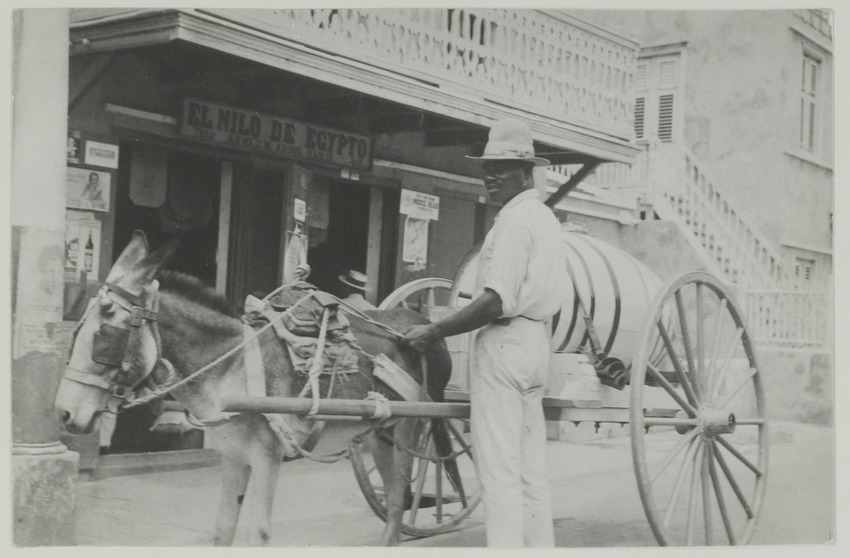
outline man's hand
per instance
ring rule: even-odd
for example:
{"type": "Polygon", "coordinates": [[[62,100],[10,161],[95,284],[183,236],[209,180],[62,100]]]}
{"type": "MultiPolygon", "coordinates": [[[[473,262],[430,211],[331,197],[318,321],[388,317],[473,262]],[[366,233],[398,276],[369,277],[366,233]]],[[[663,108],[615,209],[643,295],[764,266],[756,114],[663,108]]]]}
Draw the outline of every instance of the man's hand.
{"type": "Polygon", "coordinates": [[[432,323],[427,325],[422,325],[414,326],[406,332],[402,340],[404,344],[420,352],[424,351],[432,344],[440,339],[432,323]]]}
{"type": "Polygon", "coordinates": [[[474,330],[483,326],[502,315],[501,298],[497,293],[489,289],[485,289],[483,293],[469,304],[450,316],[438,322],[425,325],[414,326],[406,332],[402,339],[402,343],[420,352],[425,350],[432,344],[442,338],[474,330]]]}

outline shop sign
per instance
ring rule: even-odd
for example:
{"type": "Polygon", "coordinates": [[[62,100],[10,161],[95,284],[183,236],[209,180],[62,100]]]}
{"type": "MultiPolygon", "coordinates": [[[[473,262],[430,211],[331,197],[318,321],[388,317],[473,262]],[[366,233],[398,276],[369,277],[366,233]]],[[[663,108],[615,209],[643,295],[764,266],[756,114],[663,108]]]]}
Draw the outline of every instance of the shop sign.
{"type": "Polygon", "coordinates": [[[419,219],[430,220],[439,220],[439,204],[440,198],[437,196],[405,189],[402,189],[400,203],[400,213],[419,219]]]}
{"type": "Polygon", "coordinates": [[[370,170],[372,154],[370,137],[330,128],[305,123],[245,109],[188,98],[184,99],[179,132],[182,136],[233,148],[272,155],[357,169],[370,170]]]}

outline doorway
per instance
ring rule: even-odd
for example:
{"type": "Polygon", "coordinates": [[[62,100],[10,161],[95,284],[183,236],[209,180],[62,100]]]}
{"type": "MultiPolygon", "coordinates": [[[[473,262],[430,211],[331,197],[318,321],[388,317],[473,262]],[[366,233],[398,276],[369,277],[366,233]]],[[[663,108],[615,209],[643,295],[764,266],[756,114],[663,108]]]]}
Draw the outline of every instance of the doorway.
{"type": "MultiPolygon", "coordinates": [[[[168,150],[157,162],[164,178],[163,182],[155,185],[164,189],[160,198],[156,196],[143,200],[131,187],[134,161],[140,160],[132,156],[133,149],[156,149],[125,140],[120,146],[121,160],[116,194],[113,263],[131,239],[133,231],[141,229],[146,235],[152,250],[179,234],[184,236],[167,268],[194,276],[211,286],[215,286],[216,272],[216,253],[218,241],[218,218],[220,202],[220,161],[216,158],[196,153],[168,150]]],[[[203,448],[203,432],[196,429],[170,427],[164,430],[151,430],[157,417],[149,406],[142,406],[119,413],[110,446],[101,448],[101,454],[139,453],[203,448]]],[[[136,168],[137,173],[151,170],[136,168]]]]}
{"type": "MultiPolygon", "coordinates": [[[[359,183],[329,179],[317,185],[317,189],[326,188],[327,217],[326,228],[311,227],[311,241],[307,259],[312,271],[307,280],[321,290],[340,296],[342,285],[337,277],[346,275],[349,269],[366,273],[369,243],[369,219],[381,216],[370,216],[370,187],[359,183]]],[[[374,278],[369,277],[370,282],[374,284],[374,278]]]]}

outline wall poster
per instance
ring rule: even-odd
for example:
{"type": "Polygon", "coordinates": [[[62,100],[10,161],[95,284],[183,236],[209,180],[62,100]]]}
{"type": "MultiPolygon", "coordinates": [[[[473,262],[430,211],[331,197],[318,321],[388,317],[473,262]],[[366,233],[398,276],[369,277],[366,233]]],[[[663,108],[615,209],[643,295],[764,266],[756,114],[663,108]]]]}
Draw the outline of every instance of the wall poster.
{"type": "Polygon", "coordinates": [[[96,171],[68,166],[66,174],[66,207],[80,209],[99,211],[109,211],[111,174],[108,172],[96,171]]]}
{"type": "Polygon", "coordinates": [[[404,224],[403,247],[403,261],[413,265],[408,267],[411,271],[420,271],[424,269],[427,261],[429,220],[421,219],[407,215],[404,224]]]}
{"type": "Polygon", "coordinates": [[[99,269],[101,238],[101,224],[92,213],[70,210],[66,212],[65,223],[64,278],[65,283],[75,283],[79,281],[81,273],[85,273],[88,280],[96,281],[99,276],[99,269]]]}

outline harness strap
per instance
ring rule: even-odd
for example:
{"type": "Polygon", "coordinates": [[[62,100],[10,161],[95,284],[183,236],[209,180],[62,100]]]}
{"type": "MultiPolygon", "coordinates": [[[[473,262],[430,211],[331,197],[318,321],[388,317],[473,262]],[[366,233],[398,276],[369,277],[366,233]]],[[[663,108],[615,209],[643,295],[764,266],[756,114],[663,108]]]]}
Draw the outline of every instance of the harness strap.
{"type": "Polygon", "coordinates": [[[112,391],[112,383],[104,377],[94,374],[85,372],[72,367],[66,366],[63,378],[82,384],[101,388],[110,392],[112,391]]]}
{"type": "Polygon", "coordinates": [[[104,286],[109,290],[114,292],[119,295],[134,306],[144,308],[144,301],[140,295],[133,294],[114,283],[105,283],[104,286]]]}
{"type": "Polygon", "coordinates": [[[252,327],[247,324],[243,326],[245,339],[244,360],[246,375],[246,384],[248,396],[266,396],[265,368],[258,340],[258,337],[254,335],[254,331],[252,327]]]}

